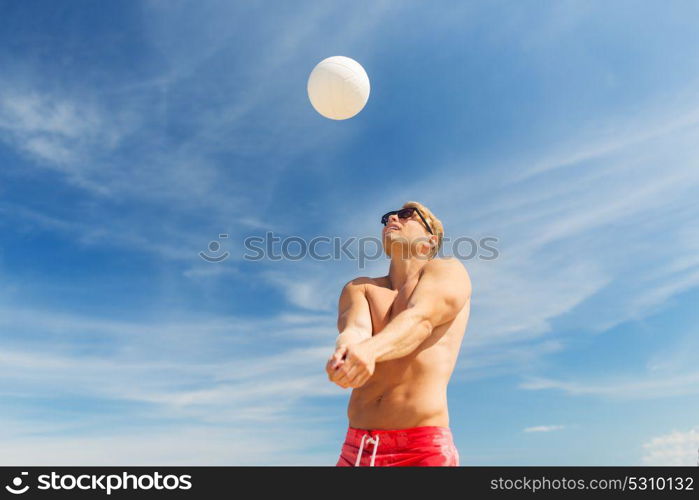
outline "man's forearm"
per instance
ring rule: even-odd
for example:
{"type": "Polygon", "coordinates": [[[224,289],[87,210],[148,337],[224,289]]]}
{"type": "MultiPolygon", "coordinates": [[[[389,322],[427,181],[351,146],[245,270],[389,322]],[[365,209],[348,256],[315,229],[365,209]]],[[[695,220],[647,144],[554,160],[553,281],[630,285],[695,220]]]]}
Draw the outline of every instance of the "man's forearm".
{"type": "Polygon", "coordinates": [[[429,336],[432,331],[432,326],[429,321],[416,311],[413,311],[409,308],[399,314],[381,331],[366,341],[376,355],[376,362],[386,361],[406,356],[412,352],[429,336]]]}
{"type": "Polygon", "coordinates": [[[353,328],[348,328],[338,335],[336,342],[336,348],[342,345],[347,345],[357,343],[367,339],[371,337],[371,333],[360,330],[353,328]]]}

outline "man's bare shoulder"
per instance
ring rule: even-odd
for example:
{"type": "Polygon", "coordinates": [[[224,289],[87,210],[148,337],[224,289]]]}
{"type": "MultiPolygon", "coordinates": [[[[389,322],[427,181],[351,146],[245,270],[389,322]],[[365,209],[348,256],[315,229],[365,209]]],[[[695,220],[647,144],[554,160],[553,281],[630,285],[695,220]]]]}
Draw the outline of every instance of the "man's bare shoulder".
{"type": "Polygon", "coordinates": [[[358,277],[351,280],[345,284],[345,287],[363,287],[367,285],[386,286],[388,277],[371,277],[361,276],[363,277],[358,277]]]}
{"type": "Polygon", "coordinates": [[[459,287],[464,287],[470,297],[471,290],[471,282],[469,274],[465,266],[462,261],[454,257],[448,257],[444,258],[436,258],[429,261],[423,268],[421,274],[421,279],[427,272],[431,276],[436,278],[441,282],[448,282],[459,287]]]}
{"type": "Polygon", "coordinates": [[[446,257],[444,258],[435,258],[429,261],[423,268],[423,272],[427,271],[446,272],[444,273],[454,272],[458,275],[462,275],[468,276],[467,270],[462,261],[454,257],[446,257]]]}

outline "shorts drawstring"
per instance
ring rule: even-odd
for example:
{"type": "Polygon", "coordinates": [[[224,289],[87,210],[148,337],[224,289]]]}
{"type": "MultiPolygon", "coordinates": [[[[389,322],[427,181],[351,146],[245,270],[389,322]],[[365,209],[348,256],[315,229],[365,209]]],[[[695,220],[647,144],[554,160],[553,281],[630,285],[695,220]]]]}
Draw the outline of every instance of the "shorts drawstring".
{"type": "MultiPolygon", "coordinates": [[[[369,437],[367,443],[374,443],[374,448],[370,462],[370,466],[374,466],[376,454],[379,442],[379,437],[378,435],[373,438],[369,437]]],[[[369,435],[365,433],[362,437],[359,450],[355,464],[355,468],[359,466],[365,442],[365,437],[366,439],[369,435]]]]}

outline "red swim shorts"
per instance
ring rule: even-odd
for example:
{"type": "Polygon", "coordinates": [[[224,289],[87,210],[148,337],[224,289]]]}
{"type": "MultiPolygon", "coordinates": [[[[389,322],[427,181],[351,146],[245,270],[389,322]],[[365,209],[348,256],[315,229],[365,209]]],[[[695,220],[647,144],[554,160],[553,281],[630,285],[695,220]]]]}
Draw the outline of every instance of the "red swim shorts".
{"type": "Polygon", "coordinates": [[[421,426],[412,428],[383,430],[368,430],[349,427],[346,436],[339,459],[335,466],[459,466],[458,452],[453,442],[451,431],[448,427],[434,426],[421,426]]]}

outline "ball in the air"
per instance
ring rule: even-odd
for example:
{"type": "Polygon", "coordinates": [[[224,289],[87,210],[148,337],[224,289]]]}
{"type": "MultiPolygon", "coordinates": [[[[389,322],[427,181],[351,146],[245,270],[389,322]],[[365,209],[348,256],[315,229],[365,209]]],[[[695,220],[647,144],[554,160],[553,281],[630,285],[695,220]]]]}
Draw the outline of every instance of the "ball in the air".
{"type": "Polygon", "coordinates": [[[363,109],[368,99],[370,91],[370,84],[368,76],[363,67],[356,61],[350,58],[342,56],[333,56],[325,59],[318,63],[310,74],[307,85],[308,96],[315,110],[324,117],[336,120],[343,120],[353,117],[363,109]]]}

